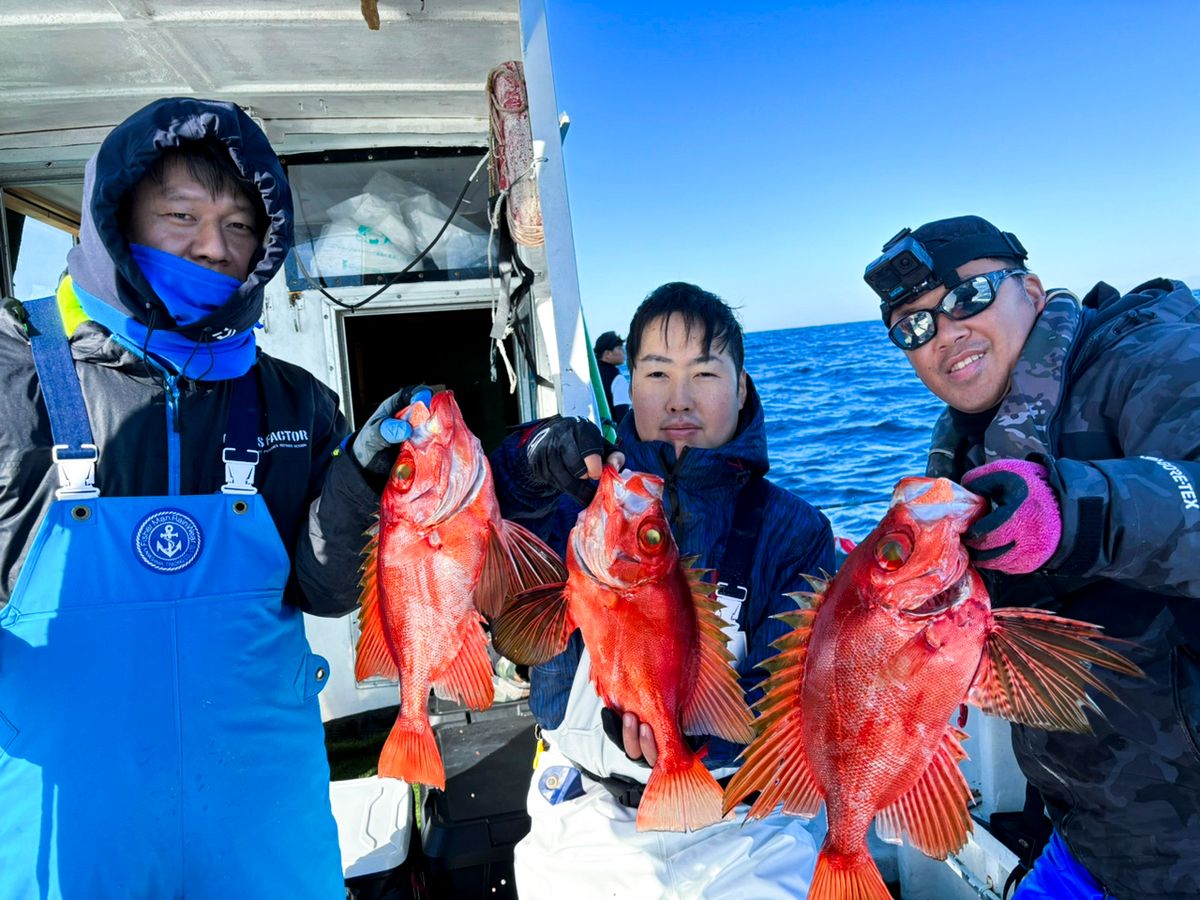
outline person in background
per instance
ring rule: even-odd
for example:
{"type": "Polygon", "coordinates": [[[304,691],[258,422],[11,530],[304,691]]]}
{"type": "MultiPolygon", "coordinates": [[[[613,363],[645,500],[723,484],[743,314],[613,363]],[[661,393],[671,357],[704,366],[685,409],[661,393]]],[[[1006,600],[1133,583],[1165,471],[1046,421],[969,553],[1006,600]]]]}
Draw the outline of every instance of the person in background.
{"type": "Polygon", "coordinates": [[[600,335],[595,342],[594,351],[610,413],[610,420],[614,427],[618,427],[630,407],[629,381],[619,368],[626,360],[624,342],[615,332],[609,331],[600,335]]]}
{"type": "Polygon", "coordinates": [[[0,320],[0,408],[0,797],[0,897],[342,898],[345,892],[317,697],[330,671],[305,641],[301,612],[338,617],[356,608],[362,536],[379,501],[369,468],[395,438],[378,413],[342,454],[347,429],[334,393],[304,370],[258,351],[254,335],[265,289],[292,246],[292,197],[283,169],[258,125],[231,103],[180,98],[155,101],[114,128],[86,167],[80,236],[55,298],[6,305],[0,320]]]}
{"type": "MultiPolygon", "coordinates": [[[[775,653],[769,644],[788,629],[771,616],[796,607],[784,592],[809,589],[804,575],[833,571],[832,532],[825,517],[805,501],[765,479],[769,466],[762,406],[745,368],[742,331],[731,309],[716,296],[691,284],[671,283],[652,291],[635,313],[629,329],[631,413],[621,423],[617,454],[588,420],[560,416],[532,423],[506,440],[491,456],[503,515],[525,524],[562,552],[573,521],[593,495],[602,459],[665,479],[664,505],[681,555],[699,555],[699,566],[719,571],[723,615],[734,631],[730,647],[748,703],[758,699],[762,661],[775,653]]],[[[628,713],[621,717],[603,707],[589,679],[589,662],[578,631],[563,654],[531,670],[531,706],[544,736],[527,799],[533,829],[514,851],[517,886],[523,900],[556,897],[658,897],[677,890],[679,896],[797,897],[806,894],[815,860],[815,843],[800,820],[780,814],[743,825],[745,806],[737,818],[689,833],[636,832],[636,808],[657,752],[650,729],[628,713]],[[551,777],[577,785],[573,790],[543,791],[551,777]]],[[[710,738],[705,763],[719,779],[735,773],[740,747],[710,738]]]]}
{"type": "Polygon", "coordinates": [[[866,269],[865,280],[879,295],[887,332],[927,387],[948,405],[934,428],[927,474],[954,478],[992,503],[965,538],[998,606],[1034,606],[1104,626],[1108,635],[1128,642],[1120,648],[1147,673],[1144,680],[1092,670],[1118,699],[1095,695],[1101,714],[1089,717],[1095,734],[1080,735],[1013,726],[1013,747],[1024,775],[1040,794],[1054,829],[1048,844],[1018,889],[1015,898],[1182,898],[1200,896],[1200,502],[1200,303],[1184,283],[1158,277],[1123,295],[1101,281],[1081,301],[1064,290],[1048,290],[1026,264],[1027,253],[1016,237],[975,216],[961,216],[901,231],[866,269]]]}

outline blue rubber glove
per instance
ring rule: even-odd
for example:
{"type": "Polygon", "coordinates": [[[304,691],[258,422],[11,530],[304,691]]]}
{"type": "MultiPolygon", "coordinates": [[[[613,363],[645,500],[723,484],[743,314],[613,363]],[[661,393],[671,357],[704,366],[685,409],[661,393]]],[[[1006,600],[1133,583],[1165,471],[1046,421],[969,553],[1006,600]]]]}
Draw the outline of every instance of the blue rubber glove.
{"type": "Polygon", "coordinates": [[[970,470],[962,478],[961,485],[991,501],[991,511],[975,522],[964,536],[964,543],[973,550],[972,558],[977,566],[1011,574],[1027,574],[1041,568],[1055,553],[1062,539],[1062,517],[1058,501],[1049,481],[1049,473],[1045,466],[1031,460],[1002,459],[970,470]]]}
{"type": "Polygon", "coordinates": [[[357,463],[365,471],[375,475],[386,475],[392,466],[396,453],[396,446],[411,436],[413,428],[405,419],[395,417],[397,413],[415,402],[430,403],[433,392],[428,386],[419,384],[405,387],[385,400],[376,410],[354,437],[352,445],[352,452],[357,463]]]}

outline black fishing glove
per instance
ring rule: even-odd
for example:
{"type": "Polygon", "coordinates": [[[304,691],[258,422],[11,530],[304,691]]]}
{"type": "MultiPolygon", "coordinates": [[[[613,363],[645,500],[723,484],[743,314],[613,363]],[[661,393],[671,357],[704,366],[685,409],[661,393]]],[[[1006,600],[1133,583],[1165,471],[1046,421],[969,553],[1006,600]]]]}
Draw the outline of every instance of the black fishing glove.
{"type": "Polygon", "coordinates": [[[381,404],[354,437],[352,445],[353,456],[363,471],[376,476],[386,476],[390,470],[397,452],[396,446],[411,436],[412,429],[408,422],[394,417],[396,413],[418,400],[428,404],[434,391],[426,385],[418,384],[404,387],[381,404]]]}
{"type": "Polygon", "coordinates": [[[569,493],[585,505],[590,502],[596,491],[596,484],[587,477],[586,457],[595,453],[605,460],[617,448],[605,440],[596,425],[589,420],[581,417],[553,416],[530,424],[521,440],[533,478],[547,487],[569,493]]]}

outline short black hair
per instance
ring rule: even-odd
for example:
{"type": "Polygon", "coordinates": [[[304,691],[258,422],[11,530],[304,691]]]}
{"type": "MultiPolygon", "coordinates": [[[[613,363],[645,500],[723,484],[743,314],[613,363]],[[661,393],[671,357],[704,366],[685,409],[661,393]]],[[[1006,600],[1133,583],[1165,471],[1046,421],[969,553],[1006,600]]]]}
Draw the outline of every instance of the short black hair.
{"type": "Polygon", "coordinates": [[[650,293],[637,309],[630,323],[626,345],[628,364],[632,370],[636,365],[644,329],[657,318],[662,317],[662,326],[665,331],[671,315],[682,315],[687,334],[691,335],[693,328],[703,328],[702,345],[704,354],[710,354],[714,345],[718,351],[727,350],[739,374],[743,371],[744,357],[743,331],[732,308],[719,297],[690,283],[675,282],[662,285],[650,293]]]}
{"type": "MultiPolygon", "coordinates": [[[[162,187],[169,166],[184,165],[191,177],[203,186],[214,199],[223,194],[240,194],[250,201],[255,213],[255,232],[261,239],[266,233],[268,222],[263,198],[253,183],[238,169],[225,146],[215,140],[195,140],[182,142],[178,146],[165,148],[144,173],[138,184],[148,180],[162,187]]],[[[126,223],[135,188],[122,201],[122,224],[126,223]]]]}

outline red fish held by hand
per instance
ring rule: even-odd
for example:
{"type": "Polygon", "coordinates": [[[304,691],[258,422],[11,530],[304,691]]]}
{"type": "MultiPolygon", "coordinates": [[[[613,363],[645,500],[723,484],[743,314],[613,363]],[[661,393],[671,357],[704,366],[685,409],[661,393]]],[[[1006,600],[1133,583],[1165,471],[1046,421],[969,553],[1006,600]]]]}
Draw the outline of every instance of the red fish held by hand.
{"type": "Polygon", "coordinates": [[[379,775],[444,788],[444,769],[428,717],[428,697],[431,687],[439,696],[461,702],[473,709],[490,708],[494,697],[492,671],[483,627],[484,616],[496,617],[507,597],[534,585],[561,580],[564,572],[554,552],[522,527],[501,518],[488,462],[476,437],[468,430],[451,392],[435,393],[428,407],[418,401],[396,415],[412,425],[413,435],[402,444],[382,496],[378,529],[368,545],[363,570],[356,680],[376,675],[401,681],[401,709],[379,759],[379,775]]]}
{"type": "Polygon", "coordinates": [[[775,643],[780,652],[769,661],[755,740],[744,752],[742,767],[727,787],[725,808],[756,790],[761,792],[748,816],[763,817],[782,802],[784,811],[811,818],[827,803],[829,828],[814,873],[809,900],[891,900],[866,846],[866,833],[873,819],[882,839],[898,843],[902,836],[926,854],[940,859],[962,847],[972,826],[967,807],[971,795],[957,764],[966,757],[960,742],[967,736],[948,721],[964,700],[1011,721],[1050,730],[1090,732],[1086,709],[1099,712],[1086,687],[1115,696],[1089,669],[1098,665],[1130,677],[1143,675],[1135,665],[1099,643],[1101,628],[1034,609],[991,609],[986,589],[971,565],[959,537],[985,509],[985,500],[946,479],[906,478],[897,485],[890,509],[876,529],[851,552],[835,579],[816,594],[794,596],[809,606],[781,617],[795,629],[775,643]]]}
{"type": "Polygon", "coordinates": [[[566,584],[529,590],[517,598],[494,625],[495,646],[508,658],[527,664],[541,663],[564,650],[570,635],[578,626],[589,651],[593,684],[605,705],[619,713],[631,712],[652,729],[658,754],[639,807],[636,821],[638,830],[692,831],[721,820],[721,787],[684,740],[684,734],[713,734],[744,745],[753,737],[751,718],[733,668],[712,586],[701,581],[702,572],[681,561],[662,508],[663,479],[651,475],[605,467],[595,499],[580,515],[569,539],[566,584]]]}

